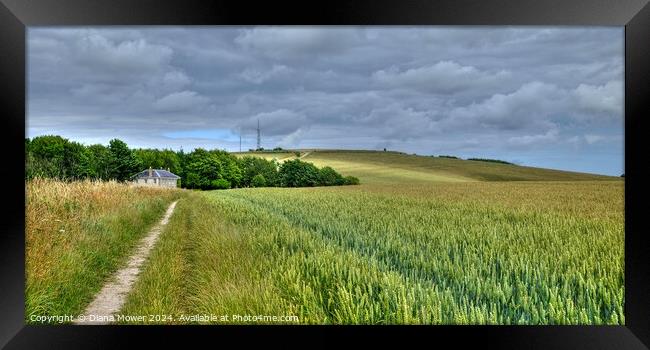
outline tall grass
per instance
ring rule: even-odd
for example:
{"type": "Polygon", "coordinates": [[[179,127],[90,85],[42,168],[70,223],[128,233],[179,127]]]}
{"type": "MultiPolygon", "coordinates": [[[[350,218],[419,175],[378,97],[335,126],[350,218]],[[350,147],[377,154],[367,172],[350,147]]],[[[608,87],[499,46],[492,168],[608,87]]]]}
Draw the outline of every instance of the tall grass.
{"type": "Polygon", "coordinates": [[[181,191],[130,186],[113,182],[63,182],[45,179],[34,179],[26,183],[26,321],[30,322],[31,315],[50,315],[79,314],[99,290],[107,277],[121,265],[136,243],[161,216],[170,202],[181,195],[181,191]]]}
{"type": "MultiPolygon", "coordinates": [[[[235,225],[214,214],[221,214],[216,206],[199,193],[192,193],[178,202],[176,210],[153,252],[145,269],[141,274],[121,313],[125,315],[170,315],[176,318],[175,323],[189,323],[178,320],[181,315],[205,314],[226,315],[266,314],[277,315],[294,314],[291,304],[277,295],[271,277],[265,273],[272,268],[272,262],[266,256],[273,253],[261,248],[249,231],[244,231],[235,225]]],[[[273,222],[268,222],[270,230],[281,230],[288,227],[275,226],[273,222]]],[[[169,323],[164,321],[156,323],[169,323]]]]}
{"type": "Polygon", "coordinates": [[[399,186],[362,186],[351,188],[275,189],[248,189],[202,193],[180,202],[177,215],[161,238],[163,242],[138,284],[125,309],[129,313],[296,314],[302,323],[366,324],[624,324],[623,223],[623,183],[615,182],[476,183],[399,186]],[[161,272],[170,264],[183,264],[173,281],[161,272]],[[158,291],[158,286],[171,286],[184,292],[158,291]]]}

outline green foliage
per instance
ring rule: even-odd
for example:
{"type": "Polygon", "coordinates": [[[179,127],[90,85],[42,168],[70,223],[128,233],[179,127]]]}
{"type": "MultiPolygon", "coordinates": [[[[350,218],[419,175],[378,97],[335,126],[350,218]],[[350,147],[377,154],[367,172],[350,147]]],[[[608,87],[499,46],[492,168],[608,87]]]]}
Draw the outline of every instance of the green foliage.
{"type": "Polygon", "coordinates": [[[319,169],[314,165],[312,163],[304,162],[298,159],[286,161],[280,166],[279,173],[281,186],[286,187],[309,187],[318,186],[321,182],[319,169]]]}
{"type": "Polygon", "coordinates": [[[26,148],[26,177],[29,179],[36,177],[51,178],[56,178],[64,180],[73,180],[91,177],[95,174],[92,165],[92,156],[84,146],[78,143],[70,141],[59,136],[54,136],[48,135],[36,137],[30,141],[27,139],[25,144],[26,148]]]}
{"type": "Polygon", "coordinates": [[[201,189],[205,190],[214,188],[214,181],[218,179],[222,178],[222,164],[217,155],[209,152],[201,148],[197,148],[192,152],[187,155],[187,163],[185,167],[185,176],[184,187],[194,189],[201,189]]]}
{"type": "Polygon", "coordinates": [[[438,157],[442,158],[455,159],[459,159],[458,157],[449,155],[438,155],[438,157]]]}
{"type": "Polygon", "coordinates": [[[251,183],[251,187],[266,187],[266,180],[262,174],[256,174],[252,179],[251,183]]]}
{"type": "Polygon", "coordinates": [[[218,177],[223,178],[229,182],[232,187],[239,187],[242,177],[242,171],[238,163],[238,159],[233,155],[225,151],[221,150],[211,150],[210,153],[216,156],[221,164],[221,171],[218,177]]]}
{"type": "Polygon", "coordinates": [[[75,142],[67,142],[64,146],[63,168],[67,170],[65,178],[76,180],[93,177],[94,173],[94,169],[92,167],[92,159],[91,161],[92,154],[87,149],[87,148],[80,144],[75,142]]]}
{"type": "Polygon", "coordinates": [[[169,171],[175,174],[181,174],[181,166],[179,154],[169,149],[157,150],[159,149],[135,149],[134,153],[136,157],[145,169],[151,167],[155,169],[169,169],[169,171]]]}
{"type": "Polygon", "coordinates": [[[266,186],[279,186],[278,164],[274,161],[258,157],[247,156],[239,159],[239,165],[242,171],[241,187],[251,187],[253,177],[259,174],[263,176],[266,182],[266,186]]]}
{"type": "Polygon", "coordinates": [[[46,135],[37,137],[27,144],[28,149],[26,149],[27,155],[27,167],[26,172],[27,178],[42,177],[65,179],[65,170],[63,166],[64,150],[67,140],[59,136],[46,135]]]}
{"type": "Polygon", "coordinates": [[[345,179],[337,172],[332,168],[327,166],[320,169],[320,185],[325,186],[337,186],[346,184],[345,179]]]}
{"type": "Polygon", "coordinates": [[[142,170],[142,165],[133,153],[124,142],[118,139],[112,139],[109,143],[108,152],[109,150],[109,178],[119,181],[125,181],[130,180],[132,176],[142,170]]]}
{"type": "Polygon", "coordinates": [[[222,178],[221,179],[213,180],[211,183],[212,188],[217,189],[228,189],[231,187],[231,183],[227,180],[222,178]]]}
{"type": "Polygon", "coordinates": [[[515,164],[506,161],[494,159],[476,158],[469,158],[466,160],[473,161],[477,161],[488,162],[504,164],[513,165],[515,164]]]}
{"type": "Polygon", "coordinates": [[[110,153],[108,148],[100,144],[96,144],[86,147],[89,153],[90,167],[92,170],[92,174],[89,178],[96,179],[110,179],[110,153]]]}
{"type": "MultiPolygon", "coordinates": [[[[129,149],[126,143],[118,139],[112,139],[107,147],[100,144],[85,146],[58,136],[47,135],[25,140],[26,178],[31,179],[36,177],[69,180],[92,179],[126,181],[131,180],[134,175],[149,167],[157,169],[166,169],[181,177],[180,184],[184,188],[208,190],[218,188],[231,188],[259,186],[260,182],[252,183],[254,177],[259,174],[264,178],[264,187],[287,186],[296,187],[345,185],[350,183],[332,168],[320,169],[309,163],[289,163],[284,170],[284,183],[277,160],[267,160],[261,157],[246,156],[240,159],[234,155],[222,150],[207,150],[199,148],[188,154],[181,150],[177,152],[169,149],[129,149]]],[[[283,148],[277,147],[269,153],[284,153],[283,148]]]]}
{"type": "Polygon", "coordinates": [[[301,156],[301,152],[299,151],[295,151],[294,154],[296,157],[300,157],[301,156]]]}
{"type": "Polygon", "coordinates": [[[358,185],[360,184],[360,180],[356,177],[352,176],[345,176],[343,184],[346,185],[358,185]]]}

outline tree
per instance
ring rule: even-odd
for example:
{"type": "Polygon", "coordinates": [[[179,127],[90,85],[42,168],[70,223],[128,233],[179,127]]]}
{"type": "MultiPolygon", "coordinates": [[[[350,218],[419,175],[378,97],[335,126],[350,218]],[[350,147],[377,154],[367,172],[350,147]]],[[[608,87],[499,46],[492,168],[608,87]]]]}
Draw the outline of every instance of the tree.
{"type": "Polygon", "coordinates": [[[65,178],[64,158],[65,148],[65,144],[69,141],[59,136],[49,135],[34,137],[29,144],[27,160],[27,174],[28,178],[37,177],[57,178],[61,179],[65,178]]]}
{"type": "Polygon", "coordinates": [[[184,186],[188,188],[193,188],[206,190],[216,188],[217,183],[213,181],[223,178],[222,173],[222,164],[216,154],[207,151],[201,148],[197,148],[191,153],[187,155],[187,161],[185,171],[185,177],[184,186]]]}
{"type": "Polygon", "coordinates": [[[142,170],[142,166],[138,161],[138,160],[133,153],[124,142],[118,139],[112,139],[109,143],[109,178],[119,181],[128,181],[133,175],[142,170]]]}
{"type": "Polygon", "coordinates": [[[93,176],[94,172],[91,159],[92,155],[86,147],[76,142],[64,142],[63,166],[64,170],[63,178],[70,180],[84,179],[93,176]]]}
{"type": "Polygon", "coordinates": [[[239,160],[239,167],[240,167],[242,176],[240,185],[243,187],[248,187],[252,186],[252,181],[253,177],[259,174],[265,178],[266,186],[277,186],[279,182],[278,165],[276,161],[263,159],[264,158],[246,156],[239,160]]]}
{"type": "Polygon", "coordinates": [[[320,169],[320,185],[327,186],[334,186],[343,185],[345,182],[344,178],[337,172],[332,168],[327,166],[320,169]]]}
{"type": "Polygon", "coordinates": [[[280,166],[279,174],[282,187],[310,187],[319,185],[320,181],[320,173],[318,168],[311,163],[304,162],[298,159],[287,161],[280,166]]]}
{"type": "Polygon", "coordinates": [[[257,174],[252,178],[251,185],[253,187],[265,187],[266,185],[266,181],[263,175],[259,174],[257,174]]]}
{"type": "Polygon", "coordinates": [[[172,173],[179,174],[181,166],[179,156],[177,153],[169,149],[157,150],[159,149],[138,149],[133,152],[145,169],[146,168],[151,167],[157,169],[169,169],[172,173]]]}
{"type": "Polygon", "coordinates": [[[95,144],[87,147],[87,150],[89,154],[91,173],[90,177],[97,179],[108,180],[110,177],[110,154],[109,150],[106,146],[99,144],[95,144]]]}
{"type": "Polygon", "coordinates": [[[46,135],[37,137],[30,141],[27,138],[25,143],[26,151],[26,174],[27,178],[40,177],[57,178],[63,180],[69,180],[82,179],[90,176],[94,173],[91,164],[91,156],[86,147],[76,142],[72,142],[59,136],[46,135]]]}
{"type": "Polygon", "coordinates": [[[239,187],[242,177],[242,173],[241,169],[238,164],[238,159],[233,155],[225,151],[221,150],[213,150],[209,152],[216,156],[219,161],[220,161],[221,165],[220,177],[221,177],[228,181],[232,187],[239,187]]]}

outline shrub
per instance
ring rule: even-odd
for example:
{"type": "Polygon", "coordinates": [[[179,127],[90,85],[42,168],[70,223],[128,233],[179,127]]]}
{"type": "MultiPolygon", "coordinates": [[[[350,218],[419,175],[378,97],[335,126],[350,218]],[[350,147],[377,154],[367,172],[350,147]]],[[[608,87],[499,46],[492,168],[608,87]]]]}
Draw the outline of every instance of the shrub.
{"type": "Polygon", "coordinates": [[[224,179],[216,179],[218,180],[214,180],[211,182],[212,188],[217,189],[228,189],[231,187],[231,183],[228,180],[224,179]]]}
{"type": "Polygon", "coordinates": [[[460,159],[458,157],[449,155],[440,155],[437,157],[442,158],[456,159],[460,159]]]}
{"type": "Polygon", "coordinates": [[[279,172],[281,185],[285,187],[310,187],[319,185],[320,181],[320,172],[318,168],[311,163],[304,162],[297,159],[293,160],[287,161],[281,165],[279,172]]]}
{"type": "Polygon", "coordinates": [[[298,151],[294,152],[294,153],[296,157],[300,157],[301,156],[301,152],[298,151]]]}
{"type": "Polygon", "coordinates": [[[359,185],[360,183],[359,179],[353,176],[346,176],[344,179],[344,184],[347,185],[359,185]]]}
{"type": "Polygon", "coordinates": [[[332,168],[327,166],[320,169],[320,185],[325,186],[333,186],[346,184],[344,178],[337,172],[332,168]]]}
{"type": "Polygon", "coordinates": [[[252,178],[251,185],[253,187],[265,187],[266,185],[266,180],[263,175],[259,174],[257,174],[252,178]]]}

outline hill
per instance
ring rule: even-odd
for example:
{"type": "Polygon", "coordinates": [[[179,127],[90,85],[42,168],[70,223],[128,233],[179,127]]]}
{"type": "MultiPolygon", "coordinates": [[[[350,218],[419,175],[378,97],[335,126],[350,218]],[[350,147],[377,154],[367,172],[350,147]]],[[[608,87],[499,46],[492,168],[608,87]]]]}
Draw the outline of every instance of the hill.
{"type": "MultiPolygon", "coordinates": [[[[330,166],[343,174],[359,177],[363,183],[434,182],[503,181],[582,181],[621,180],[616,177],[558,170],[496,163],[437,157],[410,155],[398,152],[367,151],[357,150],[301,150],[307,153],[302,160],[311,162],[318,166],[330,166]]],[[[253,153],[238,153],[239,156],[250,155],[273,159],[284,160],[296,158],[293,153],[271,153],[255,152],[253,153]]]]}

